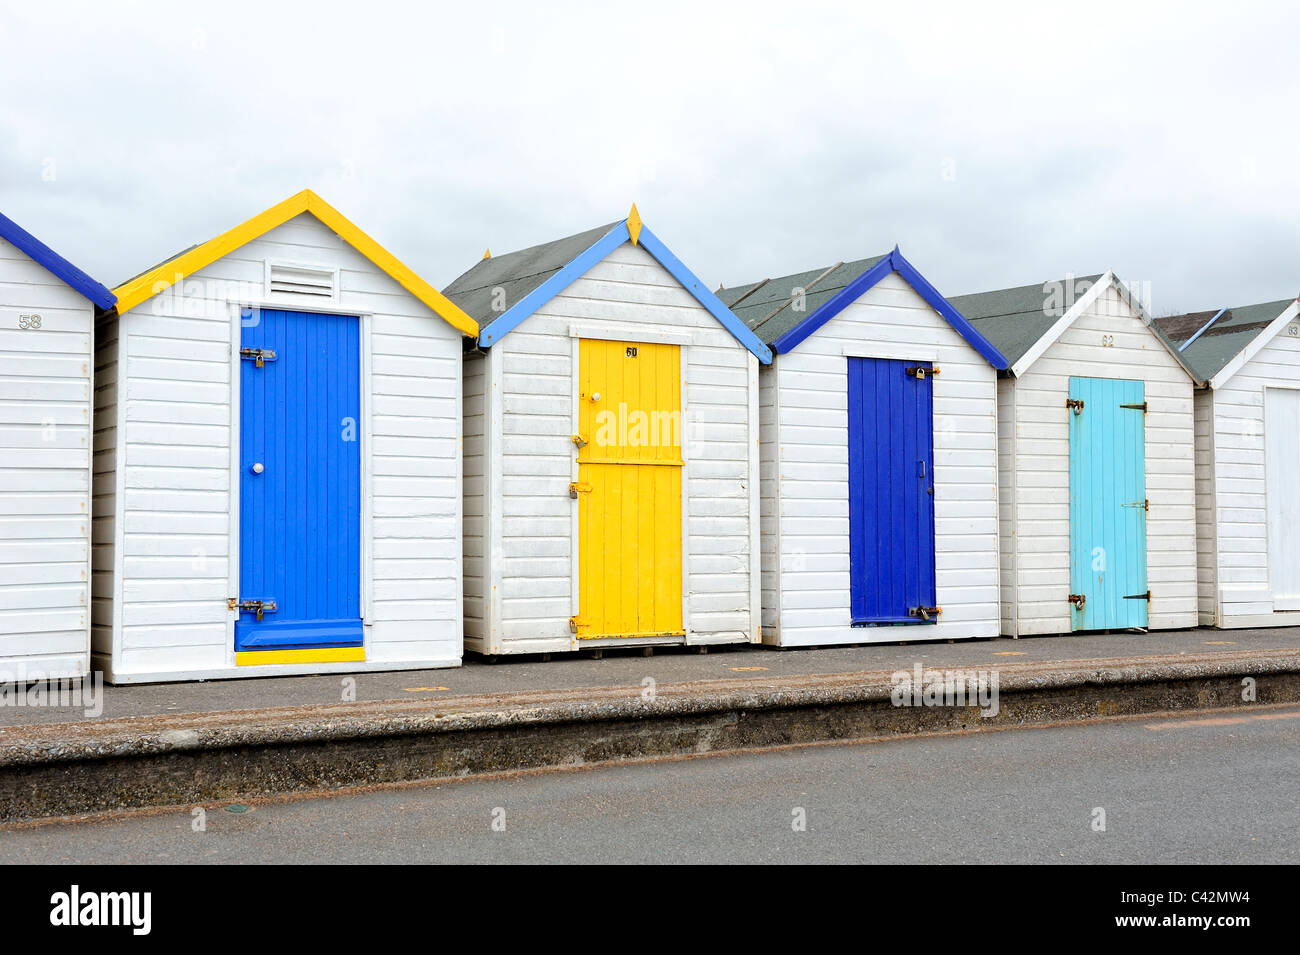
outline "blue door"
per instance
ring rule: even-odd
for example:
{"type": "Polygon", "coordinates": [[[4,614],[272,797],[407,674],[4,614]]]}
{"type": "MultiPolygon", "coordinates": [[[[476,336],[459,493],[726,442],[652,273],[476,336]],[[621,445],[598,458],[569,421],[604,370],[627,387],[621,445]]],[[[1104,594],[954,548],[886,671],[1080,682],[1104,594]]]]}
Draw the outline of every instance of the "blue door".
{"type": "Polygon", "coordinates": [[[1071,377],[1067,413],[1069,420],[1071,573],[1071,613],[1073,630],[1118,629],[1147,626],[1149,601],[1147,570],[1145,460],[1145,402],[1143,381],[1071,377]]]}
{"type": "Polygon", "coordinates": [[[360,598],[360,383],[359,321],[358,317],[262,309],[259,317],[245,319],[241,340],[240,445],[240,614],[235,625],[235,650],[252,650],[359,646],[363,643],[360,598]]]}
{"type": "Polygon", "coordinates": [[[934,622],[936,614],[932,420],[933,408],[931,363],[850,357],[848,361],[848,414],[851,614],[854,626],[934,622]]]}

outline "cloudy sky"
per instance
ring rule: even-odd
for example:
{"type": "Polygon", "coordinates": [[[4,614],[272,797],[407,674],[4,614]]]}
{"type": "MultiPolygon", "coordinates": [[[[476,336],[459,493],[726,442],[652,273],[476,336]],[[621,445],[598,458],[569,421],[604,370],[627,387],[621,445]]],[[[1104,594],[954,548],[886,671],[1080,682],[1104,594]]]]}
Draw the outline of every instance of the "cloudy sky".
{"type": "Polygon", "coordinates": [[[109,285],[311,186],[434,284],[443,287],[491,248],[502,253],[621,218],[635,199],[646,222],[710,285],[732,284],[885,252],[895,244],[946,294],[960,294],[1113,268],[1128,281],[1148,283],[1155,313],[1270,300],[1300,294],[1300,72],[1289,49],[1300,32],[1295,3],[941,4],[691,3],[477,3],[207,4],[205,14],[174,3],[65,4],[55,1],[0,11],[0,209],[109,285]]]}

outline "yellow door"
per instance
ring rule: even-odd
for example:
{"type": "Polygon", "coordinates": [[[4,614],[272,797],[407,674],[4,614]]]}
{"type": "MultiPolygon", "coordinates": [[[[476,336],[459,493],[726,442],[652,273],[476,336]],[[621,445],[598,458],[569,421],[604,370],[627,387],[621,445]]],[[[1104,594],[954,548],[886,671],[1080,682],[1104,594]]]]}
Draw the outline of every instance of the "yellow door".
{"type": "Polygon", "coordinates": [[[574,489],[579,509],[579,609],[575,630],[580,639],[682,635],[682,432],[679,346],[584,339],[579,342],[579,417],[578,482],[574,489]]]}

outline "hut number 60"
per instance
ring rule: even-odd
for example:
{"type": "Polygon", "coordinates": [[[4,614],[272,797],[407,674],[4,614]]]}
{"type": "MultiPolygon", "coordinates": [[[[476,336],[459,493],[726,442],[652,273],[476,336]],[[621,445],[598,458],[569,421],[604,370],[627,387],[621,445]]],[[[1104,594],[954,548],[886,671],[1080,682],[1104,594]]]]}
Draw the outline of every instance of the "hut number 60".
{"type": "Polygon", "coordinates": [[[21,329],[37,329],[41,328],[41,316],[38,314],[20,314],[18,317],[18,327],[21,329]]]}

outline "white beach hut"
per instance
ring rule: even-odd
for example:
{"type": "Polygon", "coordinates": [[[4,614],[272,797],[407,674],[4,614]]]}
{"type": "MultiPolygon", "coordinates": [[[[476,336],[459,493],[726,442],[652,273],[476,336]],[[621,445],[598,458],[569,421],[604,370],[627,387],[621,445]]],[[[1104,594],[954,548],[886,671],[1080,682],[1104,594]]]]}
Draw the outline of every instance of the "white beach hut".
{"type": "Polygon", "coordinates": [[[96,465],[94,659],[114,683],[453,666],[461,660],[461,340],[478,332],[477,324],[318,196],[305,190],[201,246],[186,251],[116,289],[117,305],[98,324],[96,350],[100,399],[95,426],[96,465]]]}
{"type": "Polygon", "coordinates": [[[114,295],[4,215],[0,214],[0,682],[81,677],[89,673],[91,506],[92,334],[96,309],[112,308],[114,295]]]}
{"type": "Polygon", "coordinates": [[[764,641],[781,647],[997,636],[1000,628],[997,475],[997,374],[1007,361],[896,249],[889,254],[720,290],[718,295],[774,351],[773,363],[760,372],[764,641]]]}
{"type": "Polygon", "coordinates": [[[1205,386],[1195,396],[1197,521],[1199,557],[1200,623],[1225,628],[1300,625],[1300,302],[1290,299],[1156,319],[1205,386]]]}
{"type": "Polygon", "coordinates": [[[634,207],[628,219],[507,255],[485,258],[446,289],[446,295],[482,325],[477,347],[465,358],[465,647],[484,654],[540,653],[633,645],[756,642],[759,638],[758,367],[771,353],[641,221],[634,207]]]}
{"type": "Polygon", "coordinates": [[[1193,407],[1194,377],[1127,287],[1112,272],[954,298],[949,302],[1001,351],[1009,363],[999,386],[999,485],[1003,633],[1012,636],[1121,629],[1175,629],[1197,625],[1193,407]]]}

